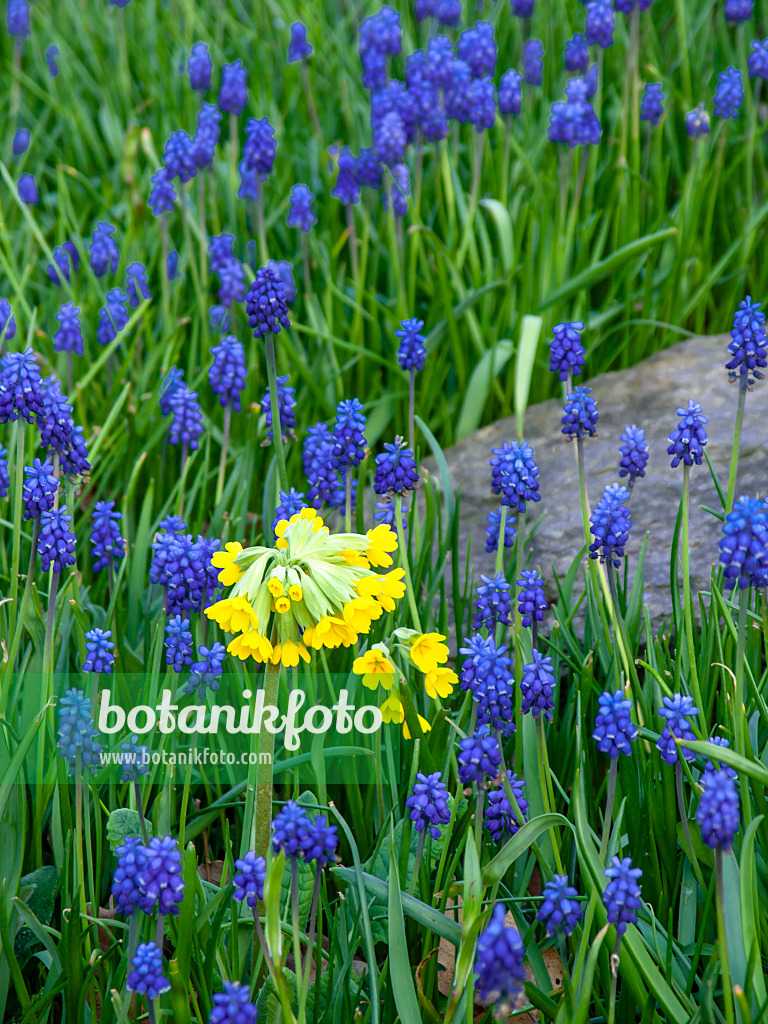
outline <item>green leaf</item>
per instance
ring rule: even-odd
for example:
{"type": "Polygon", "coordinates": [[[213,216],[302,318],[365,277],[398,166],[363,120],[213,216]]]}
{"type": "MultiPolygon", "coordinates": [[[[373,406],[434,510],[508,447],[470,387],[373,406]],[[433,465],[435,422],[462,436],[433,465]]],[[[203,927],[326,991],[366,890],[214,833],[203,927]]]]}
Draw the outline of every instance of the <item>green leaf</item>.
{"type": "Polygon", "coordinates": [[[607,924],[600,929],[592,942],[584,971],[580,983],[577,1003],[573,1017],[569,1024],[586,1024],[589,1018],[589,1012],[593,997],[593,984],[595,972],[601,947],[609,928],[607,924]]]}
{"type": "Polygon", "coordinates": [[[472,372],[464,398],[456,427],[455,438],[458,441],[473,433],[478,427],[486,403],[490,393],[493,380],[501,373],[514,352],[514,343],[507,338],[499,341],[483,354],[472,372]]]}
{"type": "Polygon", "coordinates": [[[192,955],[195,937],[195,903],[198,878],[197,871],[197,855],[194,845],[191,841],[187,845],[184,855],[182,868],[185,886],[183,898],[177,923],[178,932],[177,955],[178,971],[185,988],[189,985],[192,955]]]}
{"type": "Polygon", "coordinates": [[[754,848],[756,831],[763,819],[762,815],[752,821],[744,834],[740,854],[740,875],[743,943],[748,963],[752,958],[753,962],[751,977],[751,993],[759,1006],[765,1006],[767,998],[765,976],[761,966],[759,909],[760,905],[754,848]]]}
{"type": "MultiPolygon", "coordinates": [[[[412,896],[402,894],[402,908],[405,915],[411,918],[424,927],[457,946],[461,944],[461,926],[441,912],[429,906],[412,896]]],[[[375,897],[388,900],[388,883],[369,874],[361,872],[360,879],[365,890],[375,897]]],[[[351,885],[357,881],[357,874],[353,869],[337,866],[331,869],[332,873],[343,882],[351,885]]]]}
{"type": "Polygon", "coordinates": [[[455,498],[449,468],[447,462],[440,446],[432,433],[420,417],[415,415],[415,422],[424,436],[431,449],[438,466],[447,513],[446,533],[450,535],[455,511],[455,498]]]}
{"type": "Polygon", "coordinates": [[[514,401],[517,433],[518,439],[522,439],[525,412],[527,407],[533,370],[543,321],[540,316],[526,315],[522,318],[519,344],[516,362],[514,388],[514,401]]]}
{"type": "Polygon", "coordinates": [[[480,200],[479,205],[489,211],[497,229],[502,269],[505,275],[509,274],[512,270],[514,265],[514,236],[512,220],[509,208],[496,199],[489,198],[480,200]]]}
{"type": "Polygon", "coordinates": [[[703,741],[693,740],[689,741],[681,740],[678,745],[686,747],[701,755],[713,760],[722,762],[752,778],[763,785],[768,785],[768,770],[760,762],[750,760],[739,754],[736,751],[703,741]]]}
{"type": "MultiPolygon", "coordinates": [[[[21,878],[19,884],[20,891],[32,888],[30,893],[23,900],[23,905],[27,907],[39,925],[49,925],[52,918],[56,894],[59,886],[59,870],[53,866],[47,865],[39,868],[21,878]]],[[[34,947],[41,939],[29,926],[25,926],[15,935],[14,950],[20,966],[23,968],[31,956],[34,947]]],[[[16,905],[21,915],[21,908],[18,900],[16,905]]]]}
{"type": "MultiPolygon", "coordinates": [[[[106,835],[113,853],[118,846],[127,839],[131,837],[143,838],[138,811],[127,808],[118,808],[110,813],[106,827],[106,835]]],[[[152,838],[152,823],[147,818],[146,825],[148,837],[152,838]]]]}
{"type": "Polygon", "coordinates": [[[408,955],[395,847],[393,834],[390,834],[389,892],[388,897],[389,921],[389,959],[391,984],[398,1013],[403,1024],[421,1024],[421,1017],[408,955]]]}
{"type": "Polygon", "coordinates": [[[483,874],[483,880],[486,886],[494,885],[501,880],[512,863],[534,843],[542,833],[556,826],[564,826],[573,830],[574,827],[570,821],[562,815],[555,813],[548,813],[539,816],[526,823],[504,846],[485,868],[483,874]]]}
{"type": "Polygon", "coordinates": [[[677,232],[676,228],[670,227],[642,237],[618,249],[603,260],[591,263],[587,268],[569,279],[567,283],[551,293],[538,309],[542,311],[567,299],[579,292],[610,276],[623,264],[641,254],[647,249],[674,236],[677,232]]]}

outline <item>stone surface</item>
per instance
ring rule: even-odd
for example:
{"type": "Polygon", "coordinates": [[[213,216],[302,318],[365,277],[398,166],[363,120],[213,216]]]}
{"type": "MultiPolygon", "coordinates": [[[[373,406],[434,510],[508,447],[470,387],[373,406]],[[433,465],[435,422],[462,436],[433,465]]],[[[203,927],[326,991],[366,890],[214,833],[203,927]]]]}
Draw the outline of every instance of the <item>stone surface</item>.
{"type": "MultiPolygon", "coordinates": [[[[645,598],[655,628],[670,616],[669,560],[683,477],[682,465],[673,470],[666,452],[668,435],[677,423],[676,409],[694,397],[709,420],[707,450],[722,486],[726,490],[737,398],[737,384],[729,385],[725,365],[729,336],[690,339],[663,351],[628,370],[608,373],[580,383],[591,387],[599,411],[598,436],[585,439],[585,470],[590,504],[595,505],[605,485],[618,480],[620,435],[628,423],[644,427],[651,454],[645,476],[636,482],[629,506],[633,525],[627,552],[631,580],[645,533],[650,534],[645,564],[645,598]]],[[[547,512],[528,545],[532,565],[539,567],[552,592],[552,569],[563,575],[583,541],[575,447],[560,435],[562,401],[553,399],[528,408],[525,417],[524,440],[532,446],[540,471],[541,502],[529,506],[528,523],[547,512]]],[[[492,449],[517,436],[513,415],[485,427],[445,452],[455,490],[461,490],[460,545],[464,561],[468,536],[473,535],[471,561],[475,575],[493,573],[494,556],[485,553],[484,534],[488,510],[498,507],[498,499],[491,493],[488,461],[492,449]]],[[[706,461],[691,471],[690,549],[694,591],[709,588],[711,566],[717,561],[721,524],[699,506],[721,507],[706,461]]],[[[768,495],[768,381],[763,381],[747,396],[736,493],[768,495]]]]}

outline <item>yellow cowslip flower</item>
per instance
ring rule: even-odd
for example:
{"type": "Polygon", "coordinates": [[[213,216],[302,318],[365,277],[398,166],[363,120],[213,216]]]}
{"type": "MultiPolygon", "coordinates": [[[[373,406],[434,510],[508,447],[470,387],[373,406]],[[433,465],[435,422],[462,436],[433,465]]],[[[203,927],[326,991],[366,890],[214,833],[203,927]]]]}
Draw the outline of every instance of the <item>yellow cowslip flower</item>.
{"type": "Polygon", "coordinates": [[[368,568],[369,566],[369,561],[359,552],[350,549],[340,552],[340,555],[348,564],[368,568]]]}
{"type": "Polygon", "coordinates": [[[356,598],[344,605],[343,610],[343,619],[355,633],[369,633],[371,622],[379,618],[383,614],[381,606],[374,601],[362,598],[356,598]]]}
{"type": "MultiPolygon", "coordinates": [[[[380,707],[382,718],[385,723],[391,722],[403,725],[403,732],[405,739],[410,740],[411,735],[405,720],[405,711],[402,703],[393,692],[380,707]]],[[[431,725],[422,716],[417,714],[418,720],[422,730],[425,733],[431,730],[431,725]]]]}
{"type": "Polygon", "coordinates": [[[306,663],[310,663],[310,655],[303,643],[288,640],[281,644],[279,643],[274,647],[270,661],[274,664],[281,663],[287,667],[294,667],[298,665],[300,657],[306,663]]]}
{"type": "Polygon", "coordinates": [[[241,577],[244,573],[234,562],[243,549],[242,545],[238,542],[228,542],[225,546],[225,550],[215,552],[211,560],[212,566],[220,570],[218,577],[219,582],[224,586],[233,586],[241,577]]]}
{"type": "Polygon", "coordinates": [[[411,640],[410,656],[414,664],[425,674],[436,669],[438,665],[447,661],[449,654],[448,646],[443,642],[447,638],[443,635],[436,633],[420,634],[411,640]]]}
{"type": "Polygon", "coordinates": [[[354,533],[332,534],[312,508],[306,508],[276,525],[276,547],[257,546],[230,552],[225,571],[239,574],[228,597],[206,609],[206,614],[229,632],[244,634],[230,643],[230,652],[243,659],[251,656],[260,662],[274,657],[283,664],[297,665],[311,650],[353,645],[385,611],[392,611],[405,592],[402,569],[383,575],[370,568],[374,558],[392,563],[386,552],[393,549],[394,534],[383,524],[366,536],[354,533]]]}
{"type": "Polygon", "coordinates": [[[388,657],[389,651],[382,645],[375,645],[353,662],[353,673],[362,676],[363,685],[375,691],[380,684],[385,690],[391,689],[396,671],[394,666],[388,657]]]}
{"type": "Polygon", "coordinates": [[[458,677],[454,671],[444,667],[438,667],[426,673],[425,678],[425,689],[428,696],[434,699],[439,698],[445,698],[451,695],[453,688],[458,682],[458,677]]]}
{"type": "Polygon", "coordinates": [[[387,568],[393,564],[393,560],[389,554],[397,550],[398,543],[396,533],[385,522],[366,532],[370,545],[365,554],[371,566],[387,568]]]}
{"type": "Polygon", "coordinates": [[[250,630],[234,638],[227,647],[227,652],[244,661],[250,656],[257,662],[266,663],[272,658],[273,648],[269,639],[254,630],[250,630]]]}
{"type": "Polygon", "coordinates": [[[404,569],[398,568],[386,574],[369,576],[358,581],[356,588],[360,596],[378,601],[385,611],[395,611],[395,600],[401,599],[405,594],[404,569]]]}
{"type": "Polygon", "coordinates": [[[222,600],[204,610],[207,617],[217,622],[222,629],[228,632],[242,632],[252,629],[258,629],[258,620],[251,605],[243,595],[222,600]]]}

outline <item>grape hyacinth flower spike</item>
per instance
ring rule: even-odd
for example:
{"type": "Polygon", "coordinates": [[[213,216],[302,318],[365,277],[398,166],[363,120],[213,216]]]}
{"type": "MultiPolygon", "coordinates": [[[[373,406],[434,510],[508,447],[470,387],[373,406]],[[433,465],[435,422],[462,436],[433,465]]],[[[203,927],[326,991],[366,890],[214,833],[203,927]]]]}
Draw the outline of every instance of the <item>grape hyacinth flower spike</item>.
{"type": "Polygon", "coordinates": [[[585,352],[581,337],[584,327],[584,323],[580,321],[557,324],[553,329],[553,336],[550,346],[550,371],[557,374],[559,381],[568,381],[567,388],[569,393],[572,389],[572,377],[581,375],[585,359],[585,352]]]}
{"type": "Polygon", "coordinates": [[[337,407],[333,433],[333,444],[331,455],[333,467],[341,473],[345,482],[345,529],[350,533],[352,503],[351,490],[352,480],[351,471],[359,466],[366,454],[366,441],[364,433],[367,421],[362,409],[362,403],[356,398],[341,401],[337,407]]]}
{"type": "Polygon", "coordinates": [[[544,924],[548,936],[570,935],[581,918],[583,911],[582,905],[578,898],[578,892],[565,875],[555,875],[545,885],[542,892],[543,899],[536,919],[544,924]]]}
{"type": "Polygon", "coordinates": [[[224,981],[222,992],[217,992],[212,995],[212,1008],[207,1024],[256,1024],[258,1017],[257,1008],[250,1000],[250,990],[247,985],[236,982],[224,981]]]}
{"type": "MultiPolygon", "coordinates": [[[[282,438],[295,439],[295,388],[287,383],[291,377],[287,374],[276,378],[276,385],[278,400],[280,428],[282,438]]],[[[261,399],[261,409],[266,418],[267,434],[263,445],[267,446],[273,437],[273,422],[270,391],[267,391],[261,399]]]]}
{"type": "Polygon", "coordinates": [[[495,1016],[499,1020],[505,1019],[521,997],[526,976],[524,965],[524,947],[521,937],[514,926],[506,923],[506,913],[503,904],[497,902],[487,925],[478,938],[475,959],[475,967],[477,990],[481,1000],[493,1003],[495,1016]]]}
{"type": "Polygon", "coordinates": [[[425,345],[426,339],[424,335],[420,333],[423,329],[425,323],[415,317],[401,321],[400,327],[394,331],[395,337],[399,339],[397,358],[400,365],[409,375],[409,442],[411,450],[415,452],[415,375],[424,368],[427,353],[425,345]]]}
{"type": "Polygon", "coordinates": [[[726,511],[731,508],[735,491],[746,396],[753,388],[756,382],[764,380],[768,357],[768,341],[765,330],[765,315],[760,302],[753,302],[748,294],[734,314],[728,351],[732,358],[725,364],[730,383],[739,382],[737,408],[730,463],[726,511]]]}

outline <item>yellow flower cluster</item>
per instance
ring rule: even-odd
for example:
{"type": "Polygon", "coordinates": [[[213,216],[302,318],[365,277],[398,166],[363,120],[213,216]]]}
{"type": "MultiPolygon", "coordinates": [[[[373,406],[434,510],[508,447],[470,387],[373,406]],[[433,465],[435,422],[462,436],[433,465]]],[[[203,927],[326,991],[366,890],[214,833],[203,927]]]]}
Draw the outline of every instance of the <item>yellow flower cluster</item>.
{"type": "Polygon", "coordinates": [[[244,548],[238,543],[229,543],[211,559],[222,584],[232,588],[229,596],[206,609],[206,615],[235,636],[226,649],[235,657],[294,667],[302,660],[309,663],[311,650],[353,645],[385,611],[392,611],[405,592],[403,569],[379,573],[393,564],[391,554],[397,547],[396,534],[384,523],[365,534],[332,534],[313,509],[306,508],[276,525],[277,546],[244,548]]]}

